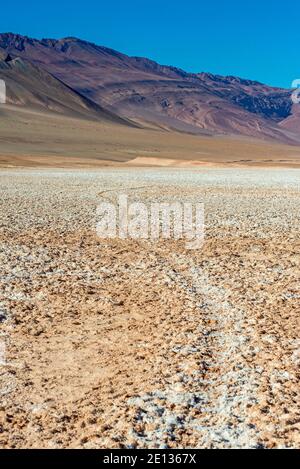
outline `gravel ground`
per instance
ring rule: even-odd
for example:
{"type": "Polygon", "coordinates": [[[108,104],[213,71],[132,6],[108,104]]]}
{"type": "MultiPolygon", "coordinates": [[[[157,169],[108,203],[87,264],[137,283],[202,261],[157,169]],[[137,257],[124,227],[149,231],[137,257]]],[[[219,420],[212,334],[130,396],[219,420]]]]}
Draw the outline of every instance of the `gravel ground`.
{"type": "Polygon", "coordinates": [[[0,393],[0,446],[7,448],[183,448],[299,448],[299,373],[300,353],[299,322],[299,273],[300,247],[299,234],[300,170],[231,169],[175,170],[166,169],[122,170],[1,170],[0,175],[0,393]],[[114,201],[120,192],[129,194],[130,200],[146,202],[175,200],[205,203],[206,236],[204,245],[200,250],[188,251],[183,240],[161,240],[155,243],[144,240],[100,240],[95,233],[95,207],[104,200],[114,201]]]}

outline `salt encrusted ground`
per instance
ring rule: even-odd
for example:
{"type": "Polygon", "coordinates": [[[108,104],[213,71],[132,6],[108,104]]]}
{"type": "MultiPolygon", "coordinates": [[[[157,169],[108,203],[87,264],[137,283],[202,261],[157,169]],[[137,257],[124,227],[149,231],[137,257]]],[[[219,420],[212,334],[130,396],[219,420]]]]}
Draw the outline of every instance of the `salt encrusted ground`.
{"type": "Polygon", "coordinates": [[[136,170],[59,170],[2,170],[0,174],[0,323],[0,372],[1,394],[0,447],[130,447],[227,447],[299,447],[299,384],[296,379],[300,361],[299,342],[300,176],[300,170],[204,169],[200,171],[162,169],[136,170]],[[131,200],[191,200],[204,202],[206,214],[206,243],[200,251],[187,251],[183,241],[162,241],[156,244],[145,241],[114,240],[100,241],[94,233],[95,208],[104,197],[114,201],[118,192],[129,193],[131,200]]]}

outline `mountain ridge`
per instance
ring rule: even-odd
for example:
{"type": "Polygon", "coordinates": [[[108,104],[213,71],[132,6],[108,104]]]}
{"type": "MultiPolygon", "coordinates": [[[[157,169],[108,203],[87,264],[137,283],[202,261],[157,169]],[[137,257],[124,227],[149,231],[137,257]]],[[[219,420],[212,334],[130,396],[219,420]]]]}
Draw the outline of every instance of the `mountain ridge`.
{"type": "Polygon", "coordinates": [[[268,86],[257,81],[231,76],[214,75],[206,72],[190,73],[178,68],[161,64],[143,57],[131,57],[118,51],[77,38],[71,37],[59,39],[36,39],[12,33],[1,33],[0,38],[0,50],[12,56],[19,56],[41,67],[82,95],[106,109],[124,118],[154,124],[160,127],[196,133],[244,135],[250,137],[294,143],[299,141],[298,130],[299,113],[294,113],[289,90],[268,86]]]}
{"type": "Polygon", "coordinates": [[[45,70],[30,62],[19,57],[13,58],[8,54],[0,54],[0,78],[5,79],[7,92],[6,103],[13,105],[19,105],[57,113],[91,120],[99,120],[134,126],[136,125],[129,121],[128,122],[85,97],[57,78],[53,76],[45,70]]]}
{"type": "Polygon", "coordinates": [[[85,40],[75,36],[68,36],[57,39],[55,38],[43,38],[39,39],[30,37],[29,36],[11,32],[7,32],[3,33],[0,33],[0,48],[5,48],[9,46],[13,46],[20,41],[20,45],[15,47],[21,51],[25,49],[24,45],[25,43],[34,44],[52,45],[54,47],[59,44],[64,45],[67,43],[79,43],[93,47],[99,50],[105,51],[114,55],[125,57],[140,62],[145,62],[161,68],[172,70],[184,76],[194,77],[199,78],[197,77],[205,76],[211,79],[222,79],[228,81],[236,81],[240,83],[251,85],[262,85],[270,88],[290,91],[290,90],[266,84],[262,82],[253,79],[230,75],[213,74],[213,73],[203,71],[199,72],[188,72],[179,67],[165,64],[161,64],[154,60],[143,56],[131,56],[106,46],[99,45],[93,42],[85,40]]]}

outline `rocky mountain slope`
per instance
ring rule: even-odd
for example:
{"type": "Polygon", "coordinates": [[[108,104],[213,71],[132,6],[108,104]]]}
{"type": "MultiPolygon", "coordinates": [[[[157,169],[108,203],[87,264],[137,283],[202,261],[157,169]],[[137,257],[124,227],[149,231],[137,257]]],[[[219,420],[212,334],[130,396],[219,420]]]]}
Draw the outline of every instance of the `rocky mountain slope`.
{"type": "Polygon", "coordinates": [[[0,78],[6,81],[7,97],[7,104],[21,106],[42,111],[48,111],[68,116],[129,125],[134,124],[103,108],[96,103],[81,95],[45,70],[19,57],[13,58],[8,54],[0,56],[0,78]]]}
{"type": "Polygon", "coordinates": [[[249,137],[278,140],[290,143],[297,141],[298,117],[290,119],[294,114],[289,90],[270,87],[257,82],[233,77],[225,77],[205,73],[193,74],[174,67],[164,66],[145,58],[131,57],[108,48],[99,46],[76,38],[65,38],[60,40],[46,39],[38,40],[10,33],[0,34],[0,52],[8,53],[13,57],[22,57],[47,71],[90,100],[124,117],[154,124],[161,127],[196,133],[245,135],[249,137]]]}

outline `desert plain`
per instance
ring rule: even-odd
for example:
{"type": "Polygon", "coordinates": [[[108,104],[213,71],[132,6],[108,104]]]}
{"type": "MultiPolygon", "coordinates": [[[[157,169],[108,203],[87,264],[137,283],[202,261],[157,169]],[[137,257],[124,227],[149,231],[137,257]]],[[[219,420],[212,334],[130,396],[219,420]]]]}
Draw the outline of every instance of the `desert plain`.
{"type": "MultiPolygon", "coordinates": [[[[87,162],[68,152],[63,157],[34,155],[29,142],[21,142],[16,159],[8,138],[14,139],[8,127],[2,149],[0,177],[0,282],[1,360],[0,447],[8,448],[299,448],[299,365],[300,361],[299,316],[300,227],[299,223],[300,171],[297,167],[297,149],[261,146],[256,160],[276,159],[270,164],[237,162],[225,141],[223,161],[194,153],[195,136],[184,136],[191,146],[187,161],[199,159],[202,163],[174,167],[174,150],[156,155],[157,142],[149,133],[149,142],[143,143],[146,153],[142,153],[138,142],[129,148],[135,154],[125,152],[120,143],[121,163],[92,155],[87,162]],[[119,193],[127,193],[130,200],[145,202],[172,200],[202,202],[205,208],[205,241],[201,249],[187,250],[183,240],[98,239],[95,228],[96,206],[105,199],[114,203],[119,193]],[[290,158],[290,167],[279,162],[290,158]],[[224,165],[227,153],[232,163],[224,165]],[[144,157],[152,158],[145,166],[144,157]]],[[[199,152],[218,148],[218,141],[206,139],[206,146],[198,144],[199,152]]],[[[118,148],[111,148],[107,137],[106,154],[118,155],[118,148]]],[[[179,148],[180,135],[175,133],[170,145],[179,148]]],[[[254,141],[242,154],[253,155],[254,141]]],[[[60,150],[59,129],[56,134],[58,155],[60,150]]]]}

